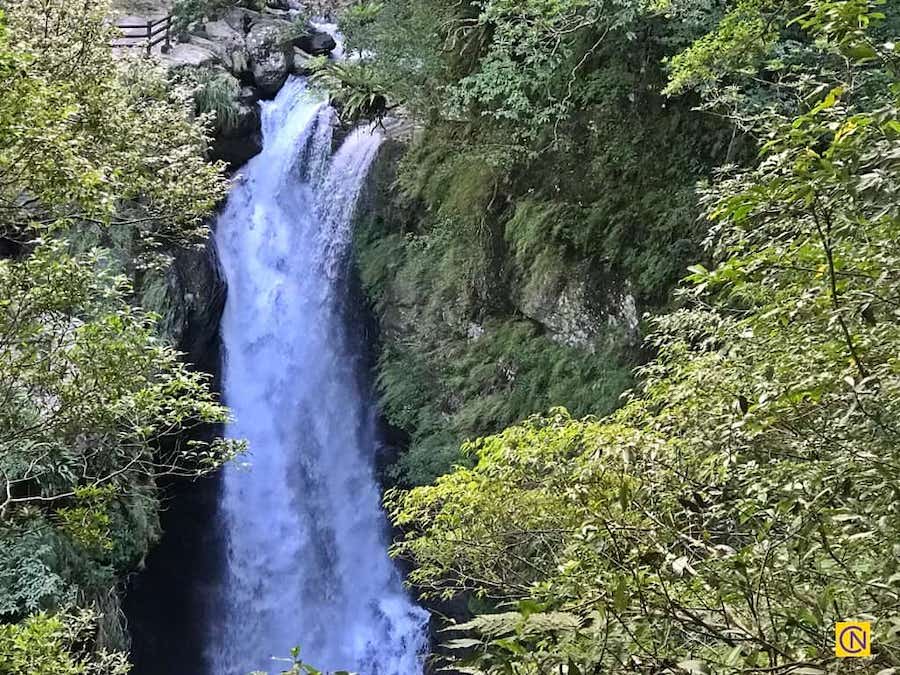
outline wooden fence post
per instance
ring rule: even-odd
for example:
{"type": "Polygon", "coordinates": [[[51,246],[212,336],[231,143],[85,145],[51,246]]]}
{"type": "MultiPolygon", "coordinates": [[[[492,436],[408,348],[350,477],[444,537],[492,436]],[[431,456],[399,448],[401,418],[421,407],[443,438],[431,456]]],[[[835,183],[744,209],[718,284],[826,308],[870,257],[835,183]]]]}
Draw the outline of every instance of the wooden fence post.
{"type": "Polygon", "coordinates": [[[170,52],[172,45],[172,15],[168,15],[156,20],[151,19],[140,23],[116,23],[115,25],[120,31],[141,30],[141,33],[124,33],[111,41],[111,46],[124,48],[131,47],[140,47],[144,49],[148,57],[152,56],[153,47],[162,44],[160,51],[164,54],[170,52]]]}

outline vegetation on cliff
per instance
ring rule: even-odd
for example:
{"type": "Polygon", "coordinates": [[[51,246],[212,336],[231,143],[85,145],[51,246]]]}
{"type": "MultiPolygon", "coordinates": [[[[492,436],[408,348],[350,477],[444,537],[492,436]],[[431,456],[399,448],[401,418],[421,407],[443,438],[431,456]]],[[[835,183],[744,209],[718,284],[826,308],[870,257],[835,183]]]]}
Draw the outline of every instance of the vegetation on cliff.
{"type": "Polygon", "coordinates": [[[360,5],[343,19],[349,48],[360,52],[360,60],[333,73],[347,87],[379,93],[389,109],[400,104],[425,125],[403,162],[392,195],[404,208],[361,224],[358,249],[363,279],[379,313],[386,345],[381,365],[385,407],[392,422],[410,435],[410,451],[393,470],[400,482],[414,485],[462,460],[456,450],[460,441],[497,430],[538,410],[561,404],[579,414],[608,412],[618,405],[618,396],[630,383],[629,371],[643,356],[635,347],[638,315],[669,303],[671,288],[688,265],[699,260],[706,223],[700,216],[695,184],[711,176],[714,166],[749,153],[746,142],[725,119],[695,111],[700,99],[693,93],[668,98],[665,62],[702,35],[716,14],[715,6],[660,11],[643,2],[527,2],[439,3],[411,0],[360,5]],[[502,367],[469,369],[463,386],[452,373],[467,370],[463,353],[500,354],[514,364],[501,387],[502,367]],[[414,396],[390,375],[412,366],[434,384],[414,396]],[[456,421],[469,406],[488,407],[492,397],[508,400],[464,426],[456,421]],[[533,381],[565,382],[553,396],[529,394],[533,381]],[[413,420],[393,414],[399,408],[424,410],[426,419],[413,420]],[[422,462],[439,455],[445,460],[427,468],[422,462]],[[437,421],[442,433],[432,432],[429,420],[437,421]],[[508,339],[512,333],[523,337],[516,345],[508,339]]]}
{"type": "MultiPolygon", "coordinates": [[[[628,60],[654,33],[670,51],[650,52],[648,71],[665,58],[669,78],[650,87],[670,112],[690,105],[727,121],[729,151],[707,155],[724,166],[696,191],[672,186],[651,223],[665,222],[683,193],[688,214],[696,207],[709,227],[705,245],[669,312],[650,321],[652,354],[623,408],[610,415],[575,418],[560,408],[464,446],[470,462],[427,486],[390,492],[387,502],[395,523],[405,532],[393,550],[414,563],[411,581],[432,598],[480,596],[479,611],[446,646],[452,666],[477,673],[706,672],[780,673],[893,672],[899,665],[897,519],[900,312],[900,214],[897,207],[900,147],[897,8],[877,0],[842,0],[636,3],[484,1],[470,14],[456,4],[440,12],[423,0],[398,5],[437,18],[430,31],[441,66],[424,59],[411,70],[423,85],[437,72],[448,76],[438,102],[400,92],[415,107],[425,106],[432,124],[466,134],[494,132],[492,150],[516,148],[523,176],[541,176],[534,164],[590,111],[570,103],[618,59],[628,60]],[[873,621],[873,657],[867,661],[834,658],[834,623],[848,618],[873,621]]],[[[666,144],[642,159],[648,171],[667,170],[666,144]]],[[[574,237],[592,232],[590,218],[573,222],[574,237]]],[[[366,28],[371,36],[390,29],[376,18],[366,28]]],[[[609,254],[620,271],[629,269],[612,246],[609,254]]],[[[377,57],[361,66],[382,77],[377,57]]]]}
{"type": "Polygon", "coordinates": [[[159,478],[166,475],[196,475],[214,468],[240,448],[230,443],[187,443],[185,432],[199,424],[225,421],[227,413],[210,390],[205,376],[189,370],[172,347],[157,335],[156,318],[135,306],[130,280],[166,266],[175,247],[194,245],[205,237],[204,219],[225,190],[220,167],[206,163],[204,127],[190,119],[188,104],[147,64],[113,61],[105,6],[23,0],[6,4],[0,18],[0,76],[5,94],[0,98],[0,233],[6,254],[0,266],[0,673],[126,673],[127,660],[113,651],[127,647],[116,596],[119,577],[139,565],[158,535],[159,478]],[[118,256],[93,245],[116,245],[118,256]]]}

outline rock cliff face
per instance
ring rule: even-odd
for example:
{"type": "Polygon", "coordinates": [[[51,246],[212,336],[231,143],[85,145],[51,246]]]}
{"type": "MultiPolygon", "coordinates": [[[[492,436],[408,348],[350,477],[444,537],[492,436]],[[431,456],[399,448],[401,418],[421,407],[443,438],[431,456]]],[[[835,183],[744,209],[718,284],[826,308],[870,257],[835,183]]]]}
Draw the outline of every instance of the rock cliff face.
{"type": "MultiPolygon", "coordinates": [[[[546,337],[563,345],[593,352],[604,345],[611,335],[629,345],[637,345],[639,341],[639,311],[628,280],[613,278],[590,260],[572,261],[560,260],[543,273],[525,269],[509,255],[493,263],[504,272],[501,305],[514,314],[519,314],[539,324],[546,337]]],[[[382,233],[412,234],[420,221],[427,217],[421,204],[411,203],[399,194],[396,186],[398,165],[411,140],[412,128],[395,122],[386,129],[388,139],[374,165],[360,201],[358,216],[361,223],[379,222],[385,228],[382,233]]],[[[391,300],[379,306],[382,328],[390,339],[406,333],[404,322],[413,316],[404,305],[404,294],[396,288],[388,288],[391,300]]],[[[461,325],[468,325],[469,338],[478,338],[483,331],[478,322],[460,315],[454,318],[461,325]]],[[[453,308],[448,308],[448,317],[454,314],[453,308]]]]}
{"type": "Polygon", "coordinates": [[[260,109],[258,104],[259,96],[256,90],[251,87],[245,86],[240,88],[238,96],[234,104],[236,111],[236,122],[230,126],[216,130],[210,150],[210,159],[225,161],[231,169],[237,169],[262,150],[262,146],[260,109]]]}
{"type": "Polygon", "coordinates": [[[593,352],[609,337],[611,331],[631,345],[639,342],[637,309],[627,281],[612,279],[592,266],[588,260],[571,265],[562,264],[551,272],[539,275],[519,274],[510,289],[511,299],[515,307],[524,315],[542,325],[550,338],[564,345],[593,352]]]}
{"type": "Polygon", "coordinates": [[[494,234],[464,241],[448,238],[440,209],[402,193],[398,173],[411,135],[408,128],[400,134],[391,133],[373,167],[359,206],[355,249],[361,277],[379,328],[380,355],[377,374],[385,417],[396,428],[400,446],[395,463],[385,471],[389,482],[408,484],[427,482],[462,460],[457,452],[462,441],[491,433],[553,405],[564,405],[577,415],[606,413],[617,405],[620,393],[631,385],[630,371],[639,355],[639,310],[627,279],[616,278],[599,260],[555,258],[537,265],[515,253],[503,238],[503,215],[486,214],[482,226],[494,234]]]}
{"type": "Polygon", "coordinates": [[[199,249],[180,251],[162,281],[164,297],[161,309],[165,312],[163,319],[165,331],[185,353],[188,360],[206,372],[215,374],[218,369],[219,351],[218,328],[227,292],[225,281],[220,272],[216,251],[211,242],[199,249]]]}
{"type": "Polygon", "coordinates": [[[229,83],[230,100],[217,100],[217,106],[231,110],[229,124],[218,124],[211,152],[211,159],[224,161],[234,170],[261,150],[259,100],[273,98],[291,74],[308,74],[308,63],[314,56],[328,56],[337,46],[332,36],[298,20],[292,10],[269,9],[257,11],[241,7],[234,7],[218,18],[196,22],[168,53],[160,55],[161,63],[173,71],[207,82],[218,79],[229,83]]]}

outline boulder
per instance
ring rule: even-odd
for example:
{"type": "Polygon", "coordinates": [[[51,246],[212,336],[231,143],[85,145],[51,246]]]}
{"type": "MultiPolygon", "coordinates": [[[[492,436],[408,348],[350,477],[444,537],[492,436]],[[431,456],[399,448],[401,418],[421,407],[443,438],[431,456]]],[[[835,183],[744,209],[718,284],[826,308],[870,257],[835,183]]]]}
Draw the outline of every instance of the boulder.
{"type": "Polygon", "coordinates": [[[329,18],[337,16],[350,7],[354,5],[359,4],[358,0],[289,0],[295,8],[302,11],[308,16],[313,16],[329,18]]]}
{"type": "Polygon", "coordinates": [[[262,151],[262,141],[259,133],[246,136],[227,137],[221,134],[215,138],[210,148],[209,154],[211,159],[224,161],[233,172],[262,151]]]}
{"type": "MultiPolygon", "coordinates": [[[[257,11],[241,6],[230,7],[219,19],[207,21],[183,37],[185,41],[175,46],[172,54],[163,57],[163,62],[170,66],[222,66],[244,85],[256,88],[259,97],[268,98],[275,95],[294,68],[295,51],[290,34],[295,25],[287,13],[276,10],[257,11]]],[[[333,46],[334,40],[325,33],[309,35],[310,44],[320,53],[333,46]]],[[[300,54],[301,66],[300,72],[309,72],[303,65],[311,58],[310,54],[300,54]]]]}
{"type": "MultiPolygon", "coordinates": [[[[221,66],[241,81],[247,81],[251,78],[249,60],[243,44],[236,44],[230,45],[226,43],[204,37],[199,34],[191,34],[184,44],[190,47],[199,49],[214,55],[212,65],[221,66]]],[[[209,62],[203,65],[211,65],[209,62]]]]}
{"type": "Polygon", "coordinates": [[[320,31],[311,28],[307,34],[294,39],[293,45],[303,51],[313,56],[325,56],[330,54],[337,46],[336,42],[330,34],[320,31]]]}
{"type": "Polygon", "coordinates": [[[243,86],[240,90],[238,97],[238,102],[247,105],[254,105],[259,99],[257,92],[251,87],[243,86]]]}
{"type": "Polygon", "coordinates": [[[223,19],[219,19],[212,21],[207,21],[204,25],[200,35],[219,44],[231,47],[243,47],[244,43],[244,35],[223,19]]]}
{"type": "Polygon", "coordinates": [[[255,93],[251,95],[245,86],[242,90],[235,104],[238,111],[236,123],[229,127],[221,130],[216,134],[210,149],[210,157],[214,160],[221,160],[227,163],[231,170],[237,169],[262,150],[261,123],[261,117],[259,105],[255,102],[255,93]]]}
{"type": "Polygon", "coordinates": [[[207,372],[218,372],[218,327],[226,296],[226,285],[221,273],[214,244],[208,240],[202,248],[183,249],[176,252],[173,263],[167,270],[150,272],[143,279],[138,289],[144,306],[159,314],[161,331],[187,354],[187,360],[207,372]]]}
{"type": "Polygon", "coordinates": [[[265,97],[273,97],[283,85],[291,68],[291,61],[283,51],[273,50],[266,52],[259,52],[252,57],[251,68],[254,82],[261,95],[265,97]]]}
{"type": "Polygon", "coordinates": [[[259,106],[255,104],[237,103],[238,111],[237,122],[234,126],[222,134],[225,136],[232,137],[245,137],[259,134],[261,130],[261,118],[259,106]]]}
{"type": "Polygon", "coordinates": [[[274,96],[284,83],[293,66],[293,49],[284,40],[284,22],[269,20],[259,20],[252,24],[246,39],[250,67],[254,83],[262,97],[274,96]]]}
{"type": "Polygon", "coordinates": [[[627,281],[617,280],[586,264],[567,264],[560,260],[552,272],[542,273],[521,271],[512,287],[513,302],[522,314],[543,326],[551,338],[562,344],[592,351],[614,335],[626,344],[636,344],[639,340],[637,307],[627,281]]]}
{"type": "Polygon", "coordinates": [[[193,67],[204,67],[216,64],[219,60],[217,54],[209,49],[199,45],[190,43],[177,43],[172,46],[171,50],[167,53],[160,55],[160,62],[170,68],[193,67]]]}
{"type": "Polygon", "coordinates": [[[233,7],[222,16],[222,21],[235,31],[242,35],[247,35],[250,31],[253,24],[259,20],[263,19],[263,15],[259,12],[241,7],[233,7]]]}
{"type": "Polygon", "coordinates": [[[293,64],[292,73],[299,75],[309,75],[313,72],[312,65],[314,57],[306,52],[294,46],[293,51],[293,64]]]}
{"type": "Polygon", "coordinates": [[[243,80],[251,72],[246,42],[245,35],[234,28],[224,20],[206,22],[202,36],[209,44],[208,48],[214,51],[220,58],[222,65],[238,78],[243,80]]]}

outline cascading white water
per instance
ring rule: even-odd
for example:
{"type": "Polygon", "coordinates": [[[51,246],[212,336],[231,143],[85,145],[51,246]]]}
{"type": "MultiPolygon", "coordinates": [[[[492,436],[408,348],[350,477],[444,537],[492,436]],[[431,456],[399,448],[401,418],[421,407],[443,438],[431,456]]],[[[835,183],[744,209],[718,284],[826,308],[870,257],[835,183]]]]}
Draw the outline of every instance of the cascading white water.
{"type": "Polygon", "coordinates": [[[411,675],[423,672],[420,659],[425,643],[425,612],[410,601],[386,552],[386,526],[373,469],[374,430],[372,410],[359,386],[358,359],[351,352],[343,322],[350,223],[361,185],[380,144],[378,134],[355,130],[331,156],[333,109],[309,92],[303,79],[291,79],[273,101],[263,104],[263,152],[249,162],[218,221],[216,240],[229,287],[222,325],[225,399],[236,417],[226,435],[250,441],[249,468],[226,467],[220,509],[228,546],[227,567],[206,650],[212,675],[245,675],[255,669],[276,671],[272,656],[287,656],[294,645],[301,645],[303,658],[320,669],[349,669],[365,675],[411,675]]]}

